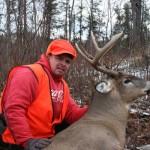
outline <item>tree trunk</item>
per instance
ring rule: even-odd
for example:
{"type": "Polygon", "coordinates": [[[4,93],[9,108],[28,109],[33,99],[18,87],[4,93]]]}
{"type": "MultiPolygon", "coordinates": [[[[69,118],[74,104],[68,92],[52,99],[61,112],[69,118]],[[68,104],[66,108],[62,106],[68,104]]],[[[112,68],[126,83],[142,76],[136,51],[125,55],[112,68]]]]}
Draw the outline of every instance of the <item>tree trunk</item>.
{"type": "Polygon", "coordinates": [[[141,0],[130,0],[132,9],[133,26],[132,39],[132,44],[133,48],[137,48],[136,49],[141,47],[141,31],[142,33],[141,27],[142,23],[141,18],[141,0]]]}

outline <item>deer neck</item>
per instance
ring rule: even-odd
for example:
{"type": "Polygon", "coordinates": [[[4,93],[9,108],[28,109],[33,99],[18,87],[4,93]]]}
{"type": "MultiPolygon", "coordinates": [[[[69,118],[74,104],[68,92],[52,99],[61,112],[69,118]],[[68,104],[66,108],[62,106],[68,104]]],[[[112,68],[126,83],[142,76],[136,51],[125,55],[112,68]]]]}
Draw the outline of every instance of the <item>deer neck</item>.
{"type": "Polygon", "coordinates": [[[96,93],[93,98],[93,101],[92,101],[88,111],[87,113],[88,117],[91,117],[97,119],[95,120],[100,119],[100,121],[103,117],[106,121],[113,123],[111,124],[118,124],[118,126],[122,129],[120,130],[125,130],[126,124],[127,122],[128,110],[125,103],[123,102],[121,97],[119,95],[111,94],[112,93],[104,94],[96,93]]]}
{"type": "Polygon", "coordinates": [[[109,129],[117,135],[117,137],[121,144],[121,147],[124,147],[125,142],[125,138],[126,126],[127,122],[128,110],[125,103],[123,102],[121,97],[120,96],[112,95],[111,93],[109,94],[102,94],[96,93],[94,97],[93,96],[93,101],[92,101],[88,111],[84,117],[82,118],[86,121],[87,120],[95,120],[92,122],[98,123],[107,127],[107,125],[109,129]]]}

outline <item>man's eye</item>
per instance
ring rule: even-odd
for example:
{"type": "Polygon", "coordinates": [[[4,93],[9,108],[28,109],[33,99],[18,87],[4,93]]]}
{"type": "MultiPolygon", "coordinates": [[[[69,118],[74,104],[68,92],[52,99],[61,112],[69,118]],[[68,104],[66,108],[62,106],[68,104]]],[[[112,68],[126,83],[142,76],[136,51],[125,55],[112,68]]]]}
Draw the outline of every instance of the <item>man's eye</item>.
{"type": "Polygon", "coordinates": [[[66,64],[71,64],[71,60],[66,60],[66,64]]]}
{"type": "Polygon", "coordinates": [[[57,57],[58,60],[63,60],[63,58],[61,57],[57,57]]]}

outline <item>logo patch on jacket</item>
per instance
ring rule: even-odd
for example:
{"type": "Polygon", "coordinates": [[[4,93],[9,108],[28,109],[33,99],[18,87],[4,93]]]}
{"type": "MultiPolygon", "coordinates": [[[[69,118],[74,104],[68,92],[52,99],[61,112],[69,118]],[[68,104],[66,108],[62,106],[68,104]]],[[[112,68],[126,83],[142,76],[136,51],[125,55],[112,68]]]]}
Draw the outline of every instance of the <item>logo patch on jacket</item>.
{"type": "Polygon", "coordinates": [[[56,90],[51,90],[51,93],[53,102],[59,102],[63,103],[63,98],[64,94],[63,90],[58,90],[60,91],[56,90]]]}

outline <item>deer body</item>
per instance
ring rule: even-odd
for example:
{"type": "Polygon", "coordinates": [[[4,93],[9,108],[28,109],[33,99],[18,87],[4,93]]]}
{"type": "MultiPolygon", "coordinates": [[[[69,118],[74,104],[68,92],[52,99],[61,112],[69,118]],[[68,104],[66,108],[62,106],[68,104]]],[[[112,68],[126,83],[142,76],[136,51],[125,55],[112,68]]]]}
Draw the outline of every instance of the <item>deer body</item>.
{"type": "Polygon", "coordinates": [[[128,103],[134,100],[140,96],[147,94],[150,89],[150,82],[138,78],[133,76],[126,76],[121,74],[117,79],[106,79],[100,82],[97,86],[97,90],[94,95],[93,100],[91,104],[87,113],[82,118],[60,133],[53,138],[52,139],[52,143],[46,148],[43,150],[88,150],[86,149],[93,150],[123,150],[125,143],[125,132],[127,121],[128,111],[127,107],[128,103]],[[107,84],[104,86],[105,82],[107,84]]]}
{"type": "Polygon", "coordinates": [[[150,82],[136,77],[131,75],[127,75],[122,73],[111,70],[107,68],[100,64],[99,60],[112,48],[122,35],[122,33],[115,35],[113,39],[109,42],[102,48],[99,48],[92,33],[93,42],[96,49],[96,54],[94,58],[90,55],[85,52],[83,53],[81,49],[76,45],[79,53],[97,70],[102,72],[108,75],[108,77],[104,79],[96,85],[94,96],[89,108],[88,112],[80,119],[63,131],[58,134],[52,138],[52,143],[47,147],[43,150],[124,150],[125,140],[125,131],[127,122],[128,110],[128,104],[139,97],[149,94],[150,90],[150,82]]]}

